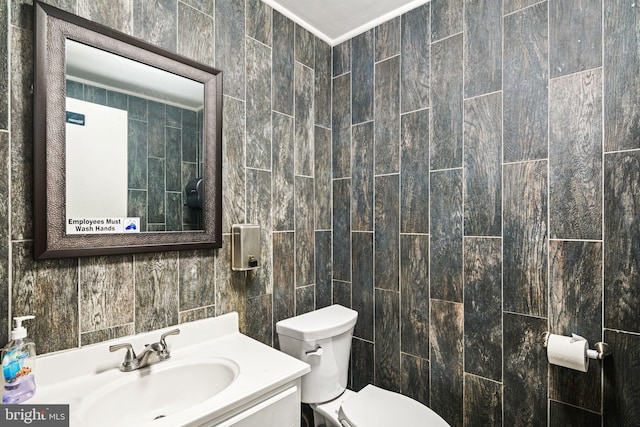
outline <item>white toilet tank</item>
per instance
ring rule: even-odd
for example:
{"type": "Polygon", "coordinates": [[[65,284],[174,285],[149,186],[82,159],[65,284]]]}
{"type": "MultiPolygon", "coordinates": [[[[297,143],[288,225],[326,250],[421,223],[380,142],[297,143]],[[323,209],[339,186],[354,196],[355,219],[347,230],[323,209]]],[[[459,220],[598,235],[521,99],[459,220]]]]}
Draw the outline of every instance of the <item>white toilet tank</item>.
{"type": "Polygon", "coordinates": [[[347,386],[348,365],[353,331],[356,323],[358,312],[339,305],[334,305],[277,322],[276,329],[279,337],[280,349],[284,352],[307,363],[311,366],[311,371],[302,377],[301,400],[306,403],[322,403],[333,399],[341,394],[347,386]]]}

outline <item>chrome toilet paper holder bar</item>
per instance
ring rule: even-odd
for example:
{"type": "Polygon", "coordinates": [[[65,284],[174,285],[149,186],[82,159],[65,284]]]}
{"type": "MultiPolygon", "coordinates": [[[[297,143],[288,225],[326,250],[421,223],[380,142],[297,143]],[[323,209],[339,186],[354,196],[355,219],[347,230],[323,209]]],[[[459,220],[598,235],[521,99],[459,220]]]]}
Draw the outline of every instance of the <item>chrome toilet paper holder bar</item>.
{"type": "MultiPolygon", "coordinates": [[[[612,355],[610,348],[608,344],[604,342],[597,342],[594,346],[595,350],[590,350],[586,352],[589,358],[598,360],[602,360],[606,357],[612,355]]],[[[549,331],[542,333],[543,347],[547,348],[548,344],[548,340],[550,333],[549,331]]]]}

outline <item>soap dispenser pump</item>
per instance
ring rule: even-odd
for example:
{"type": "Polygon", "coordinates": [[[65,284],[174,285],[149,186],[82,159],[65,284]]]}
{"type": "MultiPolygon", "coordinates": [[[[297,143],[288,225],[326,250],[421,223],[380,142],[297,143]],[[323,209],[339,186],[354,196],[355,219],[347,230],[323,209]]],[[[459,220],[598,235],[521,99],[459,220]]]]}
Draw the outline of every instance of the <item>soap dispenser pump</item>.
{"type": "Polygon", "coordinates": [[[24,401],[32,397],[35,393],[36,388],[35,377],[35,366],[36,350],[35,343],[28,337],[26,328],[22,326],[22,321],[33,319],[36,317],[30,314],[29,316],[14,317],[17,326],[11,331],[11,341],[6,345],[2,351],[2,369],[4,382],[3,404],[16,404],[24,401]]]}

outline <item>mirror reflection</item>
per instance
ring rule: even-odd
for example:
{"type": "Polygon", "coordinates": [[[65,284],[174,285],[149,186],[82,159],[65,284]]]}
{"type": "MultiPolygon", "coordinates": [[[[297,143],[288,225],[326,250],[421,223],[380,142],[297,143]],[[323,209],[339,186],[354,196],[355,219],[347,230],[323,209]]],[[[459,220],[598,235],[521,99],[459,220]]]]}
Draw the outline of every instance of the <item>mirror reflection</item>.
{"type": "Polygon", "coordinates": [[[66,43],[66,234],[100,234],[154,232],[171,232],[203,229],[203,220],[196,192],[201,190],[203,171],[203,132],[204,84],[68,39],[66,43]]]}

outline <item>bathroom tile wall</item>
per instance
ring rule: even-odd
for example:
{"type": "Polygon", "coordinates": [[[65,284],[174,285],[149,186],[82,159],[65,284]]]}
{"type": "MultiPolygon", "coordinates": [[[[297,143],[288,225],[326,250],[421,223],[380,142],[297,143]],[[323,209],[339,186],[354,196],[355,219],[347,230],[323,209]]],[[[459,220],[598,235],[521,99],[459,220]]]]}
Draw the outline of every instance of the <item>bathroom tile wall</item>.
{"type": "Polygon", "coordinates": [[[0,342],[4,345],[8,338],[9,317],[33,312],[37,317],[29,329],[42,353],[61,350],[238,310],[243,332],[273,346],[275,321],[331,303],[332,294],[331,233],[331,47],[258,0],[184,0],[100,1],[70,0],[50,1],[52,5],[132,35],[224,71],[223,148],[224,177],[223,246],[220,250],[202,250],[41,261],[33,261],[32,200],[32,71],[33,9],[31,0],[1,0],[0,5],[0,129],[0,342]],[[256,222],[262,226],[262,266],[253,276],[230,271],[229,234],[232,223],[256,222]]]}
{"type": "Polygon", "coordinates": [[[55,0],[52,4],[224,70],[223,150],[224,180],[224,232],[237,222],[259,222],[263,227],[263,267],[253,276],[230,272],[228,234],[222,249],[43,261],[32,261],[32,1],[6,0],[0,4],[0,59],[0,111],[0,342],[7,341],[9,316],[31,312],[39,316],[30,329],[42,354],[235,310],[240,313],[242,331],[272,345],[276,320],[336,302],[356,308],[360,313],[353,344],[351,385],[357,391],[370,381],[413,397],[437,410],[451,425],[634,425],[640,405],[639,237],[640,233],[640,137],[638,127],[640,12],[634,1],[435,0],[332,48],[258,0],[118,0],[55,0]],[[583,374],[548,365],[539,335],[546,330],[563,334],[577,332],[593,342],[604,339],[612,346],[613,356],[583,374]]]}
{"type": "Polygon", "coordinates": [[[434,0],[333,48],[333,257],[334,301],[349,303],[360,312],[353,345],[351,385],[357,390],[370,382],[407,394],[431,406],[452,425],[617,426],[637,424],[640,370],[634,361],[640,356],[640,297],[640,145],[639,118],[640,10],[632,0],[543,1],[531,0],[434,0]],[[561,334],[579,333],[594,343],[605,339],[613,348],[613,356],[603,362],[592,362],[587,374],[549,365],[540,338],[545,331],[561,334]]]}

